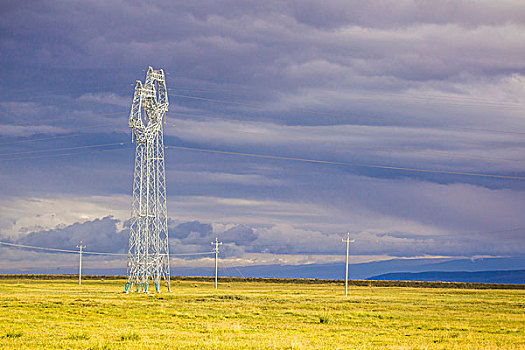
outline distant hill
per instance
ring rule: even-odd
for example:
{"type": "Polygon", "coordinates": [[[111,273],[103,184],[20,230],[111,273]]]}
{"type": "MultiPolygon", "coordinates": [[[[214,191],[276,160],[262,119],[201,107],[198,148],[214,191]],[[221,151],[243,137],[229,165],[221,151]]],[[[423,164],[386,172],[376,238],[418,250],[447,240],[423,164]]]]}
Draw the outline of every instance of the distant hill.
{"type": "MultiPolygon", "coordinates": [[[[349,265],[350,279],[364,279],[383,274],[399,272],[453,271],[492,271],[515,270],[525,270],[525,258],[487,258],[483,259],[395,259],[349,265]]],[[[344,261],[340,262],[323,264],[285,265],[259,265],[232,267],[223,265],[219,267],[219,275],[224,276],[254,277],[293,278],[343,279],[345,272],[344,261]]],[[[207,268],[184,268],[172,267],[172,275],[193,276],[210,276],[214,273],[211,265],[207,268]]]]}
{"type": "MultiPolygon", "coordinates": [[[[394,273],[417,273],[431,271],[451,272],[464,271],[475,272],[519,270],[525,270],[525,258],[507,257],[503,258],[457,259],[444,258],[436,259],[425,258],[411,259],[396,258],[388,260],[354,264],[349,265],[350,279],[366,279],[382,275],[394,273]]],[[[320,264],[285,265],[265,265],[233,266],[226,262],[221,260],[219,267],[219,276],[291,278],[343,279],[345,275],[344,261],[332,263],[320,264]]],[[[43,267],[21,270],[13,268],[0,270],[1,274],[25,273],[52,274],[77,274],[77,267],[63,268],[57,268],[43,267]]],[[[207,267],[180,267],[176,265],[171,265],[171,276],[210,276],[214,274],[213,262],[207,267]]],[[[120,268],[112,269],[92,268],[87,260],[83,265],[83,273],[95,275],[126,275],[125,264],[120,268]]],[[[521,283],[525,284],[522,278],[521,283]]]]}
{"type": "Polygon", "coordinates": [[[430,271],[414,273],[405,272],[399,273],[389,273],[371,277],[367,280],[386,280],[409,281],[431,281],[454,282],[465,282],[488,283],[502,283],[525,284],[525,270],[508,270],[504,271],[478,271],[474,272],[464,271],[430,271]]]}

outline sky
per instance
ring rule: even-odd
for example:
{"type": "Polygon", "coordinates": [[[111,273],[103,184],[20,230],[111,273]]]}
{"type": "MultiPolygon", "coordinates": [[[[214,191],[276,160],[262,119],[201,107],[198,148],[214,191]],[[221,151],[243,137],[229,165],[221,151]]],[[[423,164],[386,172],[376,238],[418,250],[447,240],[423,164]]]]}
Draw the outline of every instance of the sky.
{"type": "MultiPolygon", "coordinates": [[[[340,238],[351,233],[351,263],[403,258],[523,257],[525,252],[525,59],[525,5],[522,0],[484,1],[265,1],[15,1],[0,2],[0,241],[73,250],[81,239],[90,251],[127,253],[134,153],[128,122],[135,80],[143,81],[148,66],[166,71],[170,105],[164,127],[170,244],[172,271],[181,266],[211,266],[211,257],[175,255],[209,251],[216,236],[223,242],[221,255],[230,266],[273,264],[306,264],[344,261],[345,247],[340,238]],[[195,149],[280,157],[284,159],[199,151],[195,149]],[[306,162],[289,158],[325,161],[306,162]]],[[[0,247],[0,269],[25,271],[44,266],[59,269],[77,264],[70,255],[18,250],[0,247]]],[[[99,268],[125,268],[125,257],[93,257],[88,263],[99,268]]]]}

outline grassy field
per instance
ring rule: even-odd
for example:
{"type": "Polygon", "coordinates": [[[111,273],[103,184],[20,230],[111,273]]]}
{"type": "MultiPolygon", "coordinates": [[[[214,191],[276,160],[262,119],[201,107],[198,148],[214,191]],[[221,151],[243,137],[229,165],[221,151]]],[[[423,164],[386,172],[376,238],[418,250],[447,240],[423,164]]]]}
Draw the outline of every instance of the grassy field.
{"type": "Polygon", "coordinates": [[[525,349],[525,290],[482,290],[466,289],[354,286],[349,289],[349,298],[344,298],[344,288],[341,283],[316,283],[304,284],[271,282],[267,283],[237,281],[221,283],[219,291],[214,291],[212,281],[180,280],[172,282],[172,293],[150,294],[122,294],[124,280],[87,280],[79,287],[74,280],[2,279],[0,283],[0,348],[11,349],[30,348],[133,349],[193,349],[197,348],[222,349],[256,348],[267,349],[359,349],[382,348],[409,349],[525,349]]]}

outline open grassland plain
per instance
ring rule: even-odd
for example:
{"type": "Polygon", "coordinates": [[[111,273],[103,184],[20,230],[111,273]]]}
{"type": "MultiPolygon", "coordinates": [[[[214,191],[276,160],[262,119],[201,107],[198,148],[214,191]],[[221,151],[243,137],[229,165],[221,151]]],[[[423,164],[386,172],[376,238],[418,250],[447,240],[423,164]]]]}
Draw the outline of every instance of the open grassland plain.
{"type": "Polygon", "coordinates": [[[18,279],[0,279],[0,348],[11,349],[31,348],[46,349],[162,349],[361,349],[382,348],[405,349],[525,349],[525,289],[468,289],[352,286],[345,298],[343,283],[311,283],[307,284],[271,282],[231,281],[219,283],[219,291],[214,291],[212,280],[172,280],[172,291],[146,295],[139,293],[123,294],[124,280],[85,280],[80,287],[73,279],[18,279]]]}

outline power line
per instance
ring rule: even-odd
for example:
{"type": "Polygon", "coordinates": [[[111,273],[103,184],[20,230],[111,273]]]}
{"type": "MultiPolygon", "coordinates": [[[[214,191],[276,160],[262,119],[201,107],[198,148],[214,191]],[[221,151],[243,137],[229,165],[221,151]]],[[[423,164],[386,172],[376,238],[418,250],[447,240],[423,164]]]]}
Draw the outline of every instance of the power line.
{"type": "MultiPolygon", "coordinates": [[[[375,168],[389,170],[395,170],[412,172],[444,174],[493,178],[516,180],[525,180],[525,177],[516,176],[466,172],[456,171],[439,170],[412,168],[395,166],[391,166],[375,164],[367,164],[348,162],[329,161],[323,160],[280,156],[257,154],[252,153],[234,152],[210,149],[176,146],[166,146],[165,149],[174,149],[184,151],[190,151],[230,155],[267,159],[272,159],[322,164],[350,166],[369,168],[375,168]]],[[[31,157],[24,157],[1,159],[0,161],[5,161],[31,159],[58,157],[67,156],[90,153],[90,152],[79,152],[31,157]]],[[[126,143],[119,143],[117,144],[111,144],[87,146],[77,147],[80,148],[99,147],[113,145],[129,145],[126,143]]],[[[129,148],[119,148],[115,149],[91,150],[91,152],[97,152],[124,150],[129,148]]],[[[45,151],[53,151],[51,148],[45,151]]]]}
{"type": "MultiPolygon", "coordinates": [[[[250,107],[258,109],[262,109],[266,108],[262,105],[229,100],[208,98],[206,97],[195,96],[178,94],[170,94],[170,96],[191,99],[216,103],[230,104],[250,107]]],[[[504,130],[498,130],[479,128],[460,127],[448,126],[442,126],[424,125],[424,127],[429,128],[441,128],[448,129],[467,130],[511,134],[525,135],[525,132],[504,130]]],[[[352,116],[345,114],[329,112],[322,112],[306,109],[295,109],[300,112],[318,115],[327,116],[332,116],[342,118],[363,118],[363,116],[352,116]]],[[[365,118],[370,119],[370,116],[365,118]]],[[[400,127],[407,127],[405,126],[397,126],[400,127]]]]}
{"type": "MultiPolygon", "coordinates": [[[[524,160],[495,158],[476,156],[470,156],[448,152],[439,151],[435,150],[425,150],[424,153],[433,153],[444,154],[455,158],[476,159],[483,159],[493,161],[520,162],[524,160]]],[[[63,138],[69,138],[81,136],[83,134],[70,134],[68,135],[61,135],[42,138],[16,141],[2,144],[0,146],[29,142],[49,140],[63,138]]],[[[0,154],[0,156],[30,153],[40,153],[48,151],[60,150],[58,149],[51,149],[47,150],[32,151],[22,152],[7,154],[0,154]]],[[[113,123],[100,124],[77,129],[75,131],[105,126],[112,125],[119,122],[111,122],[113,123]]],[[[183,115],[190,115],[200,117],[204,117],[208,118],[209,116],[200,115],[192,114],[186,114],[175,112],[172,114],[183,115]]],[[[376,150],[377,148],[366,147],[361,147],[358,149],[365,149],[376,150]]],[[[358,133],[358,135],[368,135],[365,133],[358,133]]],[[[484,129],[476,129],[478,130],[491,131],[484,129]]],[[[24,158],[12,158],[15,159],[26,159],[24,158]]]]}
{"type": "MultiPolygon", "coordinates": [[[[51,122],[68,120],[76,117],[74,116],[67,116],[63,117],[50,119],[46,118],[47,119],[33,119],[26,123],[18,124],[20,123],[14,124],[7,124],[15,127],[36,126],[51,126],[42,123],[47,123],[51,122]],[[36,125],[34,123],[41,123],[36,125]]],[[[75,131],[103,126],[114,125],[112,124],[120,123],[120,121],[111,122],[111,123],[89,126],[84,128],[76,129],[75,131]]],[[[111,115],[120,114],[125,114],[122,112],[114,112],[111,113],[96,114],[96,117],[111,115]]],[[[4,136],[0,137],[0,141],[1,140],[9,138],[14,138],[27,137],[20,135],[13,136],[4,136]]],[[[29,142],[27,139],[22,141],[17,141],[10,143],[5,143],[8,144],[23,142],[29,142]]]]}
{"type": "MultiPolygon", "coordinates": [[[[520,108],[524,107],[523,103],[484,98],[480,97],[463,95],[442,95],[416,94],[408,92],[406,93],[365,91],[366,95],[358,95],[354,98],[362,98],[371,99],[383,97],[402,97],[415,100],[433,101],[437,100],[468,104],[476,103],[478,105],[482,104],[492,106],[498,106],[520,108]]],[[[206,87],[195,86],[191,87],[179,86],[176,85],[166,90],[171,91],[180,91],[178,90],[218,93],[224,93],[232,95],[239,95],[244,93],[249,90],[256,92],[261,90],[243,86],[239,86],[238,90],[226,89],[222,86],[206,87]]],[[[25,98],[21,101],[13,101],[20,103],[29,103],[34,100],[39,100],[44,97],[55,96],[62,96],[69,91],[62,88],[46,89],[46,94],[35,95],[30,98],[25,98]],[[55,94],[50,94],[50,92],[55,92],[55,94]]],[[[86,94],[93,94],[102,92],[106,93],[108,90],[102,90],[105,86],[96,86],[97,90],[92,90],[88,92],[84,92],[80,97],[86,94]]],[[[25,91],[35,90],[29,88],[19,89],[14,89],[19,93],[25,91]]],[[[323,91],[332,93],[341,91],[332,89],[324,89],[323,91]]],[[[6,111],[0,111],[0,113],[6,113],[17,112],[17,110],[10,110],[6,111]]],[[[35,106],[35,108],[44,108],[48,106],[35,106]]],[[[133,86],[134,82],[129,85],[133,86]]],[[[112,86],[110,90],[114,90],[112,86]]]]}
{"type": "Polygon", "coordinates": [[[9,246],[24,248],[35,249],[49,251],[61,252],[72,253],[78,253],[78,251],[74,250],[70,250],[54,248],[41,247],[26,245],[12,243],[4,242],[0,242],[0,244],[4,245],[9,246]]]}
{"type": "Polygon", "coordinates": [[[403,167],[370,164],[366,164],[347,162],[328,161],[322,160],[300,158],[268,155],[248,153],[234,152],[209,149],[175,146],[166,146],[167,149],[174,149],[186,151],[192,151],[210,153],[232,155],[247,157],[295,161],[302,162],[324,164],[349,166],[384,169],[389,170],[394,170],[425,173],[431,173],[455,175],[471,176],[493,178],[520,180],[525,180],[525,177],[517,176],[512,176],[492,174],[475,173],[454,171],[439,170],[423,169],[403,167]]]}
{"type": "MultiPolygon", "coordinates": [[[[449,102],[453,105],[475,106],[484,105],[491,107],[523,108],[525,104],[517,102],[507,102],[499,100],[470,96],[434,95],[422,94],[418,95],[411,93],[381,92],[366,91],[366,95],[356,95],[352,97],[356,99],[376,99],[384,97],[398,97],[406,100],[427,101],[435,103],[440,101],[449,102]]],[[[238,95],[241,91],[227,90],[222,87],[214,89],[210,88],[177,86],[167,91],[178,91],[182,90],[186,91],[205,92],[215,92],[224,93],[232,95],[238,95]]],[[[240,104],[239,102],[219,99],[213,99],[196,96],[192,96],[180,94],[170,94],[170,95],[183,98],[190,98],[206,100],[212,102],[216,102],[240,104]]],[[[24,99],[24,101],[16,101],[23,103],[38,99],[43,96],[49,96],[49,94],[35,97],[31,99],[24,99]]],[[[6,111],[0,111],[0,113],[9,113],[22,112],[26,110],[10,110],[6,111]]],[[[326,89],[322,91],[334,93],[339,91],[326,89]]],[[[36,106],[33,108],[44,108],[49,106],[36,106]]],[[[246,87],[242,87],[242,93],[246,91],[246,87]]],[[[256,106],[253,104],[248,104],[242,103],[242,104],[256,106]]],[[[56,89],[50,91],[57,91],[56,89]]]]}
{"type": "MultiPolygon", "coordinates": [[[[170,93],[170,97],[171,96],[189,99],[200,100],[215,103],[219,103],[239,105],[258,108],[262,108],[263,106],[259,104],[248,103],[236,101],[220,99],[209,98],[205,97],[170,93]]],[[[456,105],[477,106],[480,104],[484,104],[488,106],[497,107],[523,108],[523,105],[515,104],[506,104],[480,103],[476,104],[460,103],[451,103],[452,105],[456,105]]],[[[347,115],[343,115],[338,113],[324,112],[315,111],[306,109],[297,109],[300,111],[315,114],[332,115],[342,117],[348,117],[347,115]]],[[[403,95],[398,95],[390,94],[392,95],[383,94],[386,96],[391,96],[408,97],[414,99],[427,100],[422,97],[403,95]]],[[[378,97],[366,96],[355,97],[358,99],[373,99],[378,97]]],[[[379,97],[384,96],[382,95],[378,95],[379,97]]],[[[428,99],[434,99],[429,97],[428,99]]],[[[453,102],[460,101],[458,100],[453,102]]]]}
{"type": "MultiPolygon", "coordinates": [[[[487,132],[507,134],[521,135],[525,135],[525,132],[503,130],[499,130],[482,128],[463,127],[445,126],[426,125],[414,126],[404,126],[394,125],[390,126],[386,125],[363,125],[343,124],[346,125],[350,125],[360,127],[384,127],[407,128],[430,129],[435,129],[437,130],[442,129],[457,130],[464,131],[487,132]]],[[[187,113],[170,111],[169,113],[172,114],[187,117],[211,118],[216,118],[226,120],[231,120],[228,116],[214,115],[207,115],[191,113],[187,113]]],[[[359,135],[369,135],[366,133],[362,133],[359,135]]],[[[236,121],[241,121],[243,120],[236,119],[236,121]]]]}
{"type": "MultiPolygon", "coordinates": [[[[510,232],[520,230],[525,230],[525,226],[517,226],[519,227],[514,227],[497,230],[493,231],[477,232],[464,232],[460,233],[463,235],[467,235],[478,234],[476,235],[484,234],[501,233],[506,232],[510,232]]],[[[500,238],[499,238],[497,239],[502,239],[500,238]]]]}
{"type": "MultiPolygon", "coordinates": [[[[232,96],[242,97],[243,95],[241,92],[229,91],[222,88],[213,89],[209,88],[189,88],[185,87],[175,86],[175,87],[166,89],[169,91],[188,91],[192,93],[221,93],[226,94],[232,96]]],[[[246,95],[246,93],[243,94],[246,95]]]]}
{"type": "MultiPolygon", "coordinates": [[[[71,253],[77,254],[80,252],[77,250],[73,250],[54,248],[36,246],[19,244],[0,241],[0,245],[22,248],[39,250],[56,252],[71,253]]],[[[82,254],[100,255],[117,256],[128,256],[128,254],[122,253],[99,252],[82,250],[82,254]]],[[[185,253],[170,254],[170,256],[188,256],[205,255],[209,255],[214,254],[214,250],[209,252],[185,253]]]]}
{"type": "Polygon", "coordinates": [[[1,162],[16,160],[39,159],[48,158],[54,158],[66,156],[72,156],[97,152],[101,152],[118,151],[127,150],[130,148],[115,148],[111,149],[107,149],[93,150],[82,152],[62,153],[60,154],[48,155],[29,157],[20,157],[14,158],[0,159],[0,163],[1,162]]]}
{"type": "Polygon", "coordinates": [[[506,102],[502,101],[468,97],[464,96],[459,97],[438,95],[434,96],[426,95],[420,95],[396,93],[370,93],[365,96],[361,95],[353,96],[349,98],[358,99],[376,99],[384,97],[398,97],[404,100],[427,101],[427,103],[433,103],[448,102],[447,105],[478,107],[482,105],[490,107],[498,107],[517,108],[519,109],[525,107],[523,104],[519,103],[506,102]]]}
{"type": "MultiPolygon", "coordinates": [[[[466,155],[457,153],[442,151],[434,150],[430,150],[426,149],[419,152],[428,153],[442,154],[453,158],[472,159],[480,159],[499,162],[522,162],[525,160],[487,157],[480,156],[466,155]]],[[[352,149],[354,150],[358,149],[363,150],[383,150],[382,148],[376,147],[361,147],[363,146],[355,147],[353,145],[352,149]]],[[[176,112],[172,112],[172,114],[186,116],[193,116],[206,118],[210,118],[210,116],[201,115],[193,114],[185,114],[176,112]]],[[[253,131],[239,130],[235,130],[236,133],[259,134],[259,133],[253,131]]],[[[358,132],[348,132],[347,135],[355,135],[368,136],[368,133],[358,132]]],[[[176,124],[168,124],[171,126],[176,126],[176,124]]],[[[521,146],[517,148],[522,148],[521,146]]],[[[221,118],[220,116],[217,118],[221,118]]]]}
{"type": "Polygon", "coordinates": [[[8,153],[0,154],[0,156],[7,156],[24,154],[37,153],[53,152],[67,150],[84,149],[89,148],[102,147],[120,145],[125,145],[124,141],[117,143],[99,144],[93,145],[89,145],[73,147],[61,148],[50,149],[38,150],[20,152],[8,153]]]}
{"type": "Polygon", "coordinates": [[[173,253],[168,254],[171,256],[188,256],[205,255],[210,255],[215,253],[212,251],[208,252],[192,253],[171,254],[173,253]]]}
{"type": "MultiPolygon", "coordinates": [[[[22,126],[33,125],[35,121],[36,122],[46,122],[57,121],[68,120],[73,118],[77,118],[77,116],[69,115],[61,117],[49,119],[49,118],[32,119],[29,121],[25,123],[19,124],[14,124],[14,125],[18,126],[22,126]]],[[[96,117],[112,115],[119,114],[125,114],[128,112],[113,112],[109,113],[96,113],[95,115],[96,117]]],[[[0,111],[0,113],[5,113],[2,111],[0,111]]]]}
{"type": "MultiPolygon", "coordinates": [[[[1,242],[0,240],[0,245],[22,248],[39,250],[57,252],[70,253],[74,253],[78,255],[79,251],[75,250],[62,249],[36,246],[19,244],[12,243],[6,242],[1,242]]],[[[87,251],[83,250],[82,252],[83,254],[102,255],[123,256],[127,256],[127,254],[116,253],[102,252],[87,251]]]]}
{"type": "Polygon", "coordinates": [[[515,131],[502,130],[488,129],[482,128],[462,127],[444,126],[440,126],[436,128],[440,128],[445,129],[466,130],[488,132],[499,133],[508,134],[525,135],[525,132],[515,131]]]}
{"type": "MultiPolygon", "coordinates": [[[[188,151],[193,151],[211,153],[232,155],[259,158],[284,160],[323,164],[340,165],[383,169],[416,172],[425,173],[433,173],[457,175],[495,178],[521,180],[525,180],[525,177],[505,175],[476,173],[456,171],[438,170],[424,169],[372,164],[367,164],[348,162],[329,161],[312,159],[258,154],[239,152],[234,152],[218,150],[176,146],[166,146],[165,149],[174,149],[188,151]]],[[[0,156],[6,156],[24,154],[36,153],[53,152],[65,150],[82,149],[98,147],[103,147],[120,145],[121,146],[128,145],[128,143],[121,142],[117,143],[113,143],[72,147],[20,152],[0,154],[0,156]]],[[[23,157],[3,159],[4,161],[22,159],[31,159],[49,157],[55,157],[79,154],[77,152],[72,153],[53,155],[49,155],[41,157],[23,157]]]]}
{"type": "MultiPolygon", "coordinates": [[[[252,103],[248,103],[230,100],[209,98],[205,97],[179,94],[170,94],[170,96],[211,102],[214,103],[222,103],[246,106],[258,109],[264,109],[264,105],[252,103]]],[[[467,131],[488,132],[501,133],[506,134],[525,135],[525,132],[505,130],[500,130],[481,128],[446,126],[423,125],[424,128],[446,129],[467,131]]],[[[305,109],[297,109],[298,111],[311,114],[349,118],[349,117],[362,118],[364,116],[352,116],[345,114],[329,112],[322,112],[305,109]]],[[[24,142],[30,142],[60,138],[75,137],[72,135],[64,135],[62,136],[58,136],[35,139],[17,141],[1,144],[0,146],[24,142]]],[[[82,128],[76,130],[80,130],[115,124],[113,123],[91,126],[82,128]]],[[[46,120],[44,119],[39,121],[46,122],[73,118],[71,117],[66,117],[62,118],[50,119],[46,120]]],[[[97,114],[97,116],[112,115],[117,114],[121,114],[124,112],[113,112],[111,113],[97,114]]],[[[397,94],[381,94],[377,96],[406,96],[408,95],[397,94]]],[[[432,99],[432,96],[422,97],[412,96],[413,98],[426,99],[432,99]]],[[[11,137],[12,136],[2,136],[0,139],[11,137]]],[[[17,126],[23,126],[28,124],[17,124],[17,126]]],[[[182,113],[178,113],[176,114],[183,115],[182,113]]],[[[405,126],[396,126],[399,127],[407,127],[405,126]]],[[[17,138],[21,136],[13,136],[17,138]]]]}
{"type": "Polygon", "coordinates": [[[524,162],[525,160],[521,159],[510,159],[500,158],[486,157],[478,156],[470,155],[472,156],[455,153],[443,151],[433,150],[424,150],[423,153],[438,154],[442,154],[453,158],[470,159],[476,160],[477,159],[493,161],[498,162],[502,161],[507,162],[524,162]]]}
{"type": "MultiPolygon", "coordinates": [[[[63,138],[67,138],[80,136],[83,134],[68,134],[66,135],[61,135],[42,138],[23,140],[16,141],[5,143],[0,144],[0,146],[4,146],[9,145],[22,143],[39,141],[55,139],[63,138]]],[[[113,125],[117,123],[120,123],[120,121],[116,121],[114,122],[108,123],[89,126],[84,127],[75,129],[75,133],[77,131],[90,129],[95,128],[106,126],[113,125]]]]}
{"type": "MultiPolygon", "coordinates": [[[[64,138],[69,138],[81,136],[83,135],[79,133],[77,134],[71,134],[54,136],[41,138],[33,139],[22,140],[0,144],[0,148],[2,146],[6,146],[14,144],[18,144],[23,143],[41,141],[50,140],[64,138]]],[[[22,136],[18,136],[16,137],[20,137],[22,136]]],[[[102,125],[97,125],[100,126],[102,125]]],[[[75,130],[76,131],[79,129],[75,130]]]]}
{"type": "Polygon", "coordinates": [[[232,270],[234,269],[238,272],[239,276],[246,280],[246,276],[244,276],[244,275],[238,267],[232,264],[231,268],[227,267],[226,263],[226,259],[221,259],[223,260],[219,260],[219,264],[225,269],[223,270],[230,270],[231,276],[235,276],[235,272],[232,270]]]}
{"type": "MultiPolygon", "coordinates": [[[[493,100],[464,96],[438,96],[423,95],[387,93],[369,93],[365,96],[362,95],[353,97],[356,99],[375,99],[383,97],[398,97],[410,100],[439,101],[449,102],[453,105],[459,105],[474,106],[485,105],[491,107],[498,107],[521,108],[525,107],[522,103],[517,103],[505,102],[497,100],[493,100]]],[[[198,96],[191,96],[187,95],[170,93],[170,96],[203,100],[211,102],[229,103],[250,106],[256,106],[258,105],[228,100],[207,98],[198,96]]],[[[178,90],[195,91],[226,92],[224,89],[220,90],[188,89],[180,88],[170,88],[169,91],[178,90]]]]}
{"type": "MultiPolygon", "coordinates": [[[[422,152],[431,154],[433,153],[446,155],[453,158],[474,159],[480,159],[499,162],[523,162],[523,160],[515,159],[509,159],[466,155],[449,152],[434,150],[425,150],[422,152]]],[[[9,143],[1,144],[0,145],[1,146],[27,142],[57,139],[62,138],[69,138],[81,136],[83,134],[72,134],[70,135],[62,135],[43,138],[27,140],[18,141],[9,143]]],[[[60,150],[66,150],[69,148],[64,148],[62,149],[53,149],[33,151],[17,152],[10,153],[6,154],[0,154],[2,156],[21,154],[50,152],[60,150]]],[[[355,147],[352,149],[378,150],[378,148],[370,147],[355,147]]],[[[108,124],[103,124],[87,127],[82,129],[86,129],[115,124],[116,123],[110,123],[108,124]]],[[[20,157],[16,158],[12,158],[13,160],[18,159],[35,159],[36,157],[20,157]]],[[[366,133],[358,133],[358,135],[366,135],[366,133]]],[[[252,133],[253,132],[242,131],[238,131],[240,132],[252,133]]],[[[71,155],[76,153],[71,153],[69,154],[63,154],[66,155],[71,155]]],[[[12,160],[10,159],[3,159],[6,160],[12,160]]],[[[179,114],[178,112],[173,114],[179,114]]],[[[39,158],[45,158],[43,157],[38,157],[39,158]]],[[[71,149],[76,149],[72,147],[71,149]]]]}

